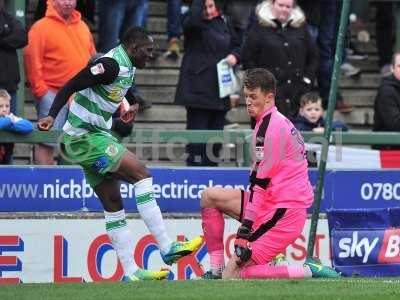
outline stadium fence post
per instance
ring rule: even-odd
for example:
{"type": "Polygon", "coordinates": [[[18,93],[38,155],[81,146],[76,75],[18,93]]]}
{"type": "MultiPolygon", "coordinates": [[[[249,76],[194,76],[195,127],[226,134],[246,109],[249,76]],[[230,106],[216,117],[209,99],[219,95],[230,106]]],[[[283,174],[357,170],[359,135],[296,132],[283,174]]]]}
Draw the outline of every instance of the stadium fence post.
{"type": "Polygon", "coordinates": [[[343,0],[339,29],[336,46],[336,50],[329,94],[328,106],[326,116],[326,121],[324,133],[324,139],[329,142],[323,144],[319,163],[317,181],[314,199],[314,207],[312,215],[309,236],[307,251],[307,257],[313,257],[314,249],[315,240],[319,217],[322,195],[326,165],[330,141],[331,139],[332,125],[333,115],[336,104],[337,96],[337,89],[340,72],[340,67],[342,60],[342,55],[349,16],[349,12],[351,0],[343,0]]]}

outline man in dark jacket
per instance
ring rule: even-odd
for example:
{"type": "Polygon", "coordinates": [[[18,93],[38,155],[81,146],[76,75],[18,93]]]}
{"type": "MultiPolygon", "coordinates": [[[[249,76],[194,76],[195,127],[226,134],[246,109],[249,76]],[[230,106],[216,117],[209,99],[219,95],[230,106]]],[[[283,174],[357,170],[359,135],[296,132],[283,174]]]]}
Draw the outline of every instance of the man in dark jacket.
{"type": "Polygon", "coordinates": [[[254,10],[258,1],[259,0],[220,0],[219,3],[224,14],[224,15],[229,16],[231,20],[236,33],[241,43],[244,38],[245,32],[249,25],[250,17],[254,10]]]}
{"type": "Polygon", "coordinates": [[[0,89],[4,89],[11,95],[11,112],[15,114],[16,112],[16,93],[20,79],[18,59],[16,50],[24,47],[27,43],[27,34],[21,22],[18,21],[14,16],[4,10],[5,9],[0,2],[0,89]]]}
{"type": "MultiPolygon", "coordinates": [[[[393,55],[391,67],[392,75],[384,78],[383,79],[379,87],[377,95],[375,99],[374,112],[374,124],[373,131],[393,131],[400,132],[400,51],[398,51],[393,55]]],[[[390,150],[399,150],[400,146],[388,145],[382,145],[375,148],[390,150]]]]}
{"type": "MultiPolygon", "coordinates": [[[[234,34],[234,30],[220,13],[213,0],[194,0],[189,10],[183,17],[184,44],[185,52],[182,63],[178,85],[175,97],[175,103],[185,106],[187,111],[187,129],[208,130],[219,130],[223,129],[226,112],[230,107],[229,97],[220,98],[217,74],[217,63],[225,58],[230,66],[236,65],[240,56],[240,43],[234,34]]],[[[205,144],[189,144],[187,148],[188,155],[187,166],[216,166],[218,154],[221,146],[217,144],[212,145],[212,151],[208,151],[205,144]]]]}

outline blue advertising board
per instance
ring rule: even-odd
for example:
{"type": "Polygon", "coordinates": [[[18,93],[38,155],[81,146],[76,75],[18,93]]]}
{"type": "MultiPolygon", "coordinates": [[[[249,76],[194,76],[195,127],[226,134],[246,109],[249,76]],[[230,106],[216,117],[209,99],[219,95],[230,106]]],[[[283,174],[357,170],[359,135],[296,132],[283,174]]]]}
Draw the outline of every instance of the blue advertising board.
{"type": "Polygon", "coordinates": [[[330,232],[332,252],[332,263],[336,270],[340,272],[345,276],[352,276],[356,275],[369,277],[394,276],[400,275],[400,208],[392,208],[388,209],[377,209],[337,210],[328,210],[328,220],[330,232]]]}
{"type": "Polygon", "coordinates": [[[331,179],[332,189],[334,201],[331,206],[336,209],[378,208],[395,207],[400,206],[400,174],[399,170],[377,170],[375,171],[328,171],[332,175],[331,179]]]}
{"type": "MultiPolygon", "coordinates": [[[[27,167],[5,166],[0,168],[0,211],[20,212],[29,211],[39,212],[52,211],[58,211],[62,212],[86,210],[93,211],[103,211],[100,202],[84,178],[82,171],[79,167],[27,167]]],[[[200,195],[204,187],[217,186],[247,189],[249,169],[245,168],[149,168],[154,178],[154,194],[163,212],[199,213],[200,195]]],[[[330,208],[382,208],[400,206],[400,179],[397,171],[326,171],[323,198],[320,211],[324,212],[330,208]]],[[[121,193],[126,210],[130,212],[136,212],[136,207],[133,185],[121,183],[121,193]]],[[[309,170],[310,182],[315,186],[317,175],[316,170],[309,170]]]]}
{"type": "MultiPolygon", "coordinates": [[[[37,212],[58,211],[62,212],[86,210],[93,211],[103,211],[100,201],[84,178],[82,170],[77,167],[0,167],[0,211],[19,212],[33,211],[37,212]]],[[[210,186],[229,187],[247,189],[248,177],[248,169],[240,168],[231,169],[215,168],[149,168],[154,179],[154,194],[160,207],[163,212],[190,212],[195,213],[200,211],[200,196],[203,189],[210,186]]],[[[129,212],[137,212],[133,185],[122,182],[120,189],[125,208],[129,212]]]]}
{"type": "MultiPolygon", "coordinates": [[[[248,175],[247,169],[231,169],[209,168],[196,169],[194,168],[150,168],[153,179],[153,185],[154,195],[162,212],[171,212],[194,213],[200,212],[200,202],[201,192],[207,187],[216,186],[221,187],[247,189],[248,175]]],[[[121,193],[124,200],[124,206],[127,211],[136,212],[136,202],[134,196],[133,186],[122,182],[121,187],[121,193]]],[[[103,210],[99,201],[92,196],[86,200],[86,207],[92,211],[96,211],[103,210]]]]}
{"type": "Polygon", "coordinates": [[[19,211],[23,212],[28,211],[79,211],[82,207],[82,197],[93,193],[87,190],[84,184],[82,184],[83,174],[81,170],[77,168],[65,168],[17,167],[0,167],[0,211],[7,211],[14,212],[19,211]]]}

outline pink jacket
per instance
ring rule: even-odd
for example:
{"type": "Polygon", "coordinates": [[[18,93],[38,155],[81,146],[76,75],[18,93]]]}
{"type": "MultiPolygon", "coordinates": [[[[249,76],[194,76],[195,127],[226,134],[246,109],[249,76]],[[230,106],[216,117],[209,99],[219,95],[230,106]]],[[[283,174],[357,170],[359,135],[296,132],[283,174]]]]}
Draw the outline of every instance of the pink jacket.
{"type": "MultiPolygon", "coordinates": [[[[253,140],[252,144],[254,153],[253,176],[257,182],[253,187],[253,195],[246,207],[244,213],[244,219],[254,220],[257,216],[265,213],[265,211],[278,208],[306,208],[310,207],[313,201],[313,190],[309,181],[307,163],[303,138],[299,132],[295,129],[294,125],[273,106],[265,112],[258,119],[253,134],[253,140]]],[[[251,179],[250,184],[255,181],[251,179]]]]}

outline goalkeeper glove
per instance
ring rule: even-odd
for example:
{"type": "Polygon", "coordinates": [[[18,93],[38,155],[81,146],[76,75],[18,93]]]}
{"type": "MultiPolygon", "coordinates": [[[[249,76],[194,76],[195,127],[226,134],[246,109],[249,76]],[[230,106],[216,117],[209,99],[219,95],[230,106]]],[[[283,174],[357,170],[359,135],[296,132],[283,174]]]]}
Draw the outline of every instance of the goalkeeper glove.
{"type": "Polygon", "coordinates": [[[239,264],[246,262],[251,258],[252,252],[251,248],[250,243],[248,240],[252,234],[251,229],[253,222],[253,221],[248,220],[244,220],[241,225],[238,229],[236,237],[234,244],[235,253],[240,260],[239,264]]]}

